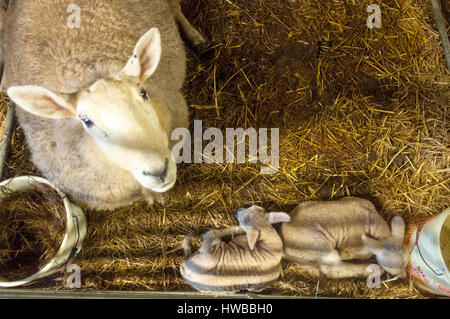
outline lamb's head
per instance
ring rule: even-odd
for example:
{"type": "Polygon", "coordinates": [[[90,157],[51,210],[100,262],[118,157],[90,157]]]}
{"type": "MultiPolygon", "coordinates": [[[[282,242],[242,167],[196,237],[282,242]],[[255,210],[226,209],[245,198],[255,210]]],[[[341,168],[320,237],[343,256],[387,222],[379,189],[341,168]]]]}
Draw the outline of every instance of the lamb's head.
{"type": "Polygon", "coordinates": [[[159,30],[153,27],[139,39],[130,58],[124,67],[117,73],[101,79],[75,93],[67,94],[52,91],[39,86],[14,86],[9,88],[7,92],[11,99],[22,108],[35,115],[57,120],[68,118],[74,118],[84,127],[85,131],[92,139],[97,148],[104,154],[106,159],[121,168],[131,173],[142,186],[156,192],[165,192],[174,185],[176,178],[176,166],[169,148],[170,124],[171,116],[163,101],[158,100],[153,92],[155,88],[150,87],[147,81],[155,71],[159,63],[161,55],[161,43],[159,30]]]}
{"type": "Polygon", "coordinates": [[[406,275],[406,266],[409,260],[409,251],[404,242],[405,223],[400,216],[395,216],[391,223],[391,236],[380,240],[376,240],[368,237],[366,235],[362,235],[362,240],[365,245],[376,257],[378,264],[391,274],[400,278],[404,278],[406,275]]]}
{"type": "Polygon", "coordinates": [[[264,208],[254,205],[248,208],[241,208],[237,210],[236,216],[239,222],[240,227],[244,229],[246,233],[250,249],[254,250],[253,249],[259,237],[261,229],[268,227],[272,227],[271,224],[290,221],[290,217],[287,213],[283,212],[274,212],[266,213],[264,208]]]}

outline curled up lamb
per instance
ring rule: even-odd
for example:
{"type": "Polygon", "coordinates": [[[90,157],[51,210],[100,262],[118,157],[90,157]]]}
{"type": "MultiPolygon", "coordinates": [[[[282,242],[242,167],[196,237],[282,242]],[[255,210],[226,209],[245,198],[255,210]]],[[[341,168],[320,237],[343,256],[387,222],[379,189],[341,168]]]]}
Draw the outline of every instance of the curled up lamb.
{"type": "Polygon", "coordinates": [[[384,270],[393,275],[401,278],[406,275],[405,268],[409,258],[409,254],[404,242],[405,223],[400,216],[396,216],[391,220],[391,230],[386,221],[380,216],[371,202],[362,198],[350,197],[345,197],[337,201],[309,201],[301,203],[290,213],[291,221],[282,225],[280,231],[284,247],[284,258],[294,262],[307,271],[316,276],[320,274],[333,278],[368,277],[371,273],[368,268],[371,264],[367,262],[355,262],[355,260],[366,260],[375,254],[377,262],[384,270]]]}
{"type": "Polygon", "coordinates": [[[271,224],[290,221],[289,215],[281,212],[266,213],[263,208],[255,205],[245,209],[239,209],[236,214],[240,226],[234,226],[224,229],[207,231],[202,237],[200,249],[192,254],[192,235],[186,235],[183,244],[186,260],[180,267],[180,271],[183,277],[191,286],[200,291],[235,292],[242,290],[255,291],[260,291],[267,287],[280,276],[280,264],[283,253],[283,244],[278,234],[271,224]]]}

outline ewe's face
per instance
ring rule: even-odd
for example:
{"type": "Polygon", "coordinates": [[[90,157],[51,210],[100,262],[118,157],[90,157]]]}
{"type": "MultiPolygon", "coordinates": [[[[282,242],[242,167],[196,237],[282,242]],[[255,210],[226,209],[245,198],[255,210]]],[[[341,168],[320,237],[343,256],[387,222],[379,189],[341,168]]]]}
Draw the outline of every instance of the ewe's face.
{"type": "Polygon", "coordinates": [[[77,105],[77,116],[87,132],[92,138],[95,143],[111,162],[125,170],[130,171],[143,187],[159,192],[167,191],[174,185],[176,178],[176,166],[169,148],[168,132],[170,115],[166,109],[159,106],[154,100],[150,91],[135,79],[123,79],[119,81],[111,79],[102,79],[95,83],[86,90],[80,93],[77,105]]]}
{"type": "Polygon", "coordinates": [[[161,57],[161,37],[157,28],[152,28],[140,37],[131,56],[123,69],[106,79],[100,79],[88,88],[72,94],[67,94],[51,91],[41,86],[16,86],[8,89],[8,95],[20,106],[29,112],[38,116],[54,119],[74,118],[80,122],[98,147],[112,163],[130,172],[142,186],[157,192],[165,192],[175,184],[176,176],[176,166],[169,148],[168,132],[170,128],[170,116],[168,111],[157,103],[144,85],[157,68],[161,57]]]}
{"type": "Polygon", "coordinates": [[[22,86],[10,87],[7,92],[10,97],[21,107],[29,112],[38,116],[54,119],[74,118],[80,122],[96,144],[109,160],[121,168],[130,172],[142,186],[157,192],[165,192],[174,185],[176,178],[176,166],[171,154],[168,141],[170,116],[167,110],[156,103],[145,84],[157,68],[161,57],[161,40],[160,33],[156,28],[152,28],[140,37],[130,58],[122,70],[106,79],[100,79],[88,88],[72,94],[66,94],[52,91],[40,86],[22,86]]]}

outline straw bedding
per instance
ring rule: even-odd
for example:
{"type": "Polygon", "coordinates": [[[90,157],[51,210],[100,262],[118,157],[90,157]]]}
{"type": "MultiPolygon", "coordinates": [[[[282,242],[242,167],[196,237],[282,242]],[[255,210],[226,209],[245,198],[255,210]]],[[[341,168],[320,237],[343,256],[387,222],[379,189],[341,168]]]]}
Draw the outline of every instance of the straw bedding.
{"type": "MultiPolygon", "coordinates": [[[[82,268],[82,288],[105,290],[192,290],[181,278],[178,268],[182,260],[181,241],[186,233],[237,224],[234,215],[237,208],[257,203],[269,210],[288,211],[299,202],[312,199],[337,199],[345,195],[361,196],[372,200],[386,220],[400,214],[410,226],[446,208],[450,194],[448,132],[449,79],[427,1],[423,0],[352,1],[206,0],[185,0],[182,6],[188,19],[210,39],[210,48],[196,53],[189,49],[188,74],[185,91],[192,119],[203,120],[203,129],[215,126],[224,132],[226,128],[280,128],[280,163],[276,174],[260,174],[260,164],[180,164],[177,185],[165,195],[165,204],[151,207],[144,201],[112,212],[87,212],[88,230],[83,251],[74,261],[82,268]],[[368,29],[366,7],[373,2],[381,6],[382,28],[368,29]]],[[[310,277],[293,265],[283,264],[281,278],[264,294],[380,298],[421,298],[426,297],[412,286],[408,279],[386,283],[375,289],[368,288],[365,280],[334,280],[310,277]]],[[[31,172],[38,174],[30,163],[20,130],[15,131],[7,172],[12,176],[31,172]]],[[[31,287],[65,287],[63,277],[36,283],[31,287]]],[[[7,99],[3,97],[2,110],[6,111],[7,99]]]]}

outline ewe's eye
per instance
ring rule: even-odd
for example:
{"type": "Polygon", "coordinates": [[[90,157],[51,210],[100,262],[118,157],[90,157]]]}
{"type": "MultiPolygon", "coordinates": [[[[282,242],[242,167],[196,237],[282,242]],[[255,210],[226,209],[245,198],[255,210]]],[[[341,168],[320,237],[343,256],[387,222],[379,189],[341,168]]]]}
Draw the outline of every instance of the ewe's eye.
{"type": "Polygon", "coordinates": [[[141,87],[140,93],[141,97],[145,100],[146,100],[148,99],[147,92],[143,89],[141,87]]]}
{"type": "Polygon", "coordinates": [[[87,118],[83,118],[82,121],[87,128],[91,128],[95,125],[94,122],[93,122],[87,118]]]}

